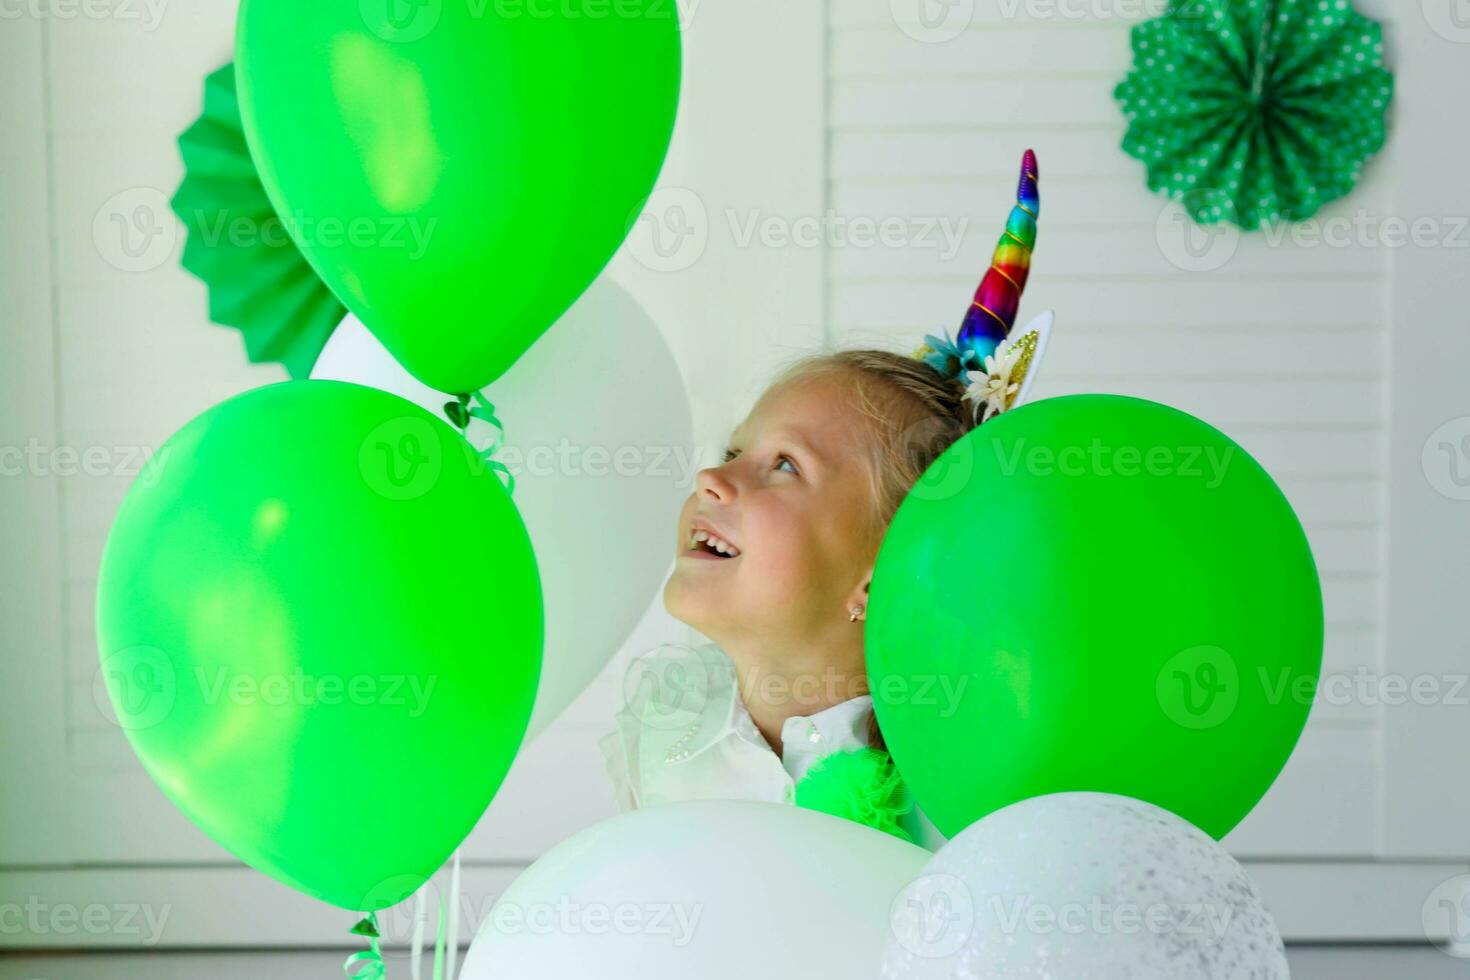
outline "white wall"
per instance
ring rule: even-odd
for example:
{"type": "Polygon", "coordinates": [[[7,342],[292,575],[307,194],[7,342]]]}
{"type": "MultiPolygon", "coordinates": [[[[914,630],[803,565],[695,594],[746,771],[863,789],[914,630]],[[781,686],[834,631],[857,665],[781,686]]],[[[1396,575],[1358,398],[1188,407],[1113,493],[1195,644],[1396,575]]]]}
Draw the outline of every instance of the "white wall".
{"type": "MultiPolygon", "coordinates": [[[[1328,674],[1452,678],[1466,673],[1467,631],[1456,605],[1470,580],[1469,505],[1420,456],[1440,424],[1467,416],[1466,251],[1198,239],[1143,187],[1142,167],[1117,149],[1123,126],[1109,93],[1128,66],[1127,22],[1097,0],[1082,18],[1054,15],[1055,6],[956,1],[974,16],[952,40],[922,42],[889,0],[692,0],[686,6],[686,79],[675,144],[648,212],[610,268],[662,324],[692,388],[697,436],[718,444],[781,360],[817,345],[879,344],[907,351],[935,327],[954,329],[1001,229],[1022,148],[1040,155],[1044,217],[1024,312],[1055,307],[1059,330],[1038,392],[1123,391],[1170,402],[1222,426],[1276,474],[1305,521],[1324,575],[1328,674]],[[813,247],[743,234],[752,221],[789,229],[833,210],[845,218],[965,221],[957,254],[926,248],[813,247]]],[[[174,139],[198,113],[202,76],[230,58],[234,4],[172,0],[155,23],[146,6],[117,6],[109,17],[23,15],[0,22],[0,149],[1,445],[105,448],[119,460],[132,447],[157,447],[188,418],[234,393],[284,376],[277,367],[247,365],[236,333],[207,323],[204,287],[177,266],[183,237],[166,205],[182,174],[174,139]],[[143,210],[159,231],[137,259],[121,254],[110,216],[143,210]]],[[[7,554],[0,612],[9,629],[0,663],[0,895],[37,893],[82,902],[101,891],[172,907],[171,944],[335,942],[342,920],[239,866],[167,804],[97,708],[91,615],[97,558],[127,478],[30,475],[0,479],[0,527],[7,554]],[[231,926],[225,914],[251,907],[250,929],[231,926]]],[[[1359,697],[1320,706],[1282,780],[1227,843],[1250,862],[1289,936],[1418,938],[1424,898],[1469,858],[1470,784],[1449,767],[1470,736],[1470,709],[1444,704],[1389,706],[1359,697]]],[[[1321,219],[1436,217],[1446,229],[1470,208],[1462,172],[1469,141],[1448,110],[1470,77],[1470,45],[1416,8],[1359,3],[1386,22],[1400,89],[1391,151],[1371,164],[1357,192],[1321,219]]],[[[655,607],[618,659],[562,721],[529,748],[467,846],[469,890],[488,895],[543,849],[613,810],[592,741],[616,705],[627,656],[682,631],[655,607]]]]}

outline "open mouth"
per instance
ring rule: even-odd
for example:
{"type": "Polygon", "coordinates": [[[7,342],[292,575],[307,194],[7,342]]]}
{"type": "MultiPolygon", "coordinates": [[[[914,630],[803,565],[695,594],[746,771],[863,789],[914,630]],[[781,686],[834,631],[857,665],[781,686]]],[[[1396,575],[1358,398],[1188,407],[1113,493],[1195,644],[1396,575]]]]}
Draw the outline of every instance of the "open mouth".
{"type": "Polygon", "coordinates": [[[722,539],[703,530],[697,530],[691,535],[686,553],[689,557],[707,558],[717,560],[727,560],[739,557],[741,552],[738,548],[722,539]]]}

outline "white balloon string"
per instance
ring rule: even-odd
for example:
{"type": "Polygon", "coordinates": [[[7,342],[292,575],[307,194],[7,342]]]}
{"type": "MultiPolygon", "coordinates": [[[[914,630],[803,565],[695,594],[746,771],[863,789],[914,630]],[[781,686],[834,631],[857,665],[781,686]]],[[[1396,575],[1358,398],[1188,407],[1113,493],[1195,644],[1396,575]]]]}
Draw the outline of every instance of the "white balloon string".
{"type": "Polygon", "coordinates": [[[413,916],[414,923],[411,941],[410,972],[412,980],[420,980],[421,972],[420,964],[427,913],[424,903],[424,894],[425,886],[415,892],[413,916]]]}
{"type": "Polygon", "coordinates": [[[452,859],[450,890],[450,904],[447,951],[448,958],[446,976],[453,980],[456,975],[460,913],[460,852],[457,848],[452,859]]]}

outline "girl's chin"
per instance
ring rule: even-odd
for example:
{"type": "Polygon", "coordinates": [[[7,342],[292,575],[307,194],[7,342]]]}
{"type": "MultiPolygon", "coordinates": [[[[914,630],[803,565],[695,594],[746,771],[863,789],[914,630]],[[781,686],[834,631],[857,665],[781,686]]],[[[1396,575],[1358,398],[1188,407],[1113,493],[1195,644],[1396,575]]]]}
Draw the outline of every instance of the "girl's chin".
{"type": "Polygon", "coordinates": [[[708,635],[707,628],[728,609],[728,594],[717,593],[699,581],[700,575],[686,575],[681,571],[675,571],[663,588],[663,601],[666,611],[676,619],[708,635]]]}

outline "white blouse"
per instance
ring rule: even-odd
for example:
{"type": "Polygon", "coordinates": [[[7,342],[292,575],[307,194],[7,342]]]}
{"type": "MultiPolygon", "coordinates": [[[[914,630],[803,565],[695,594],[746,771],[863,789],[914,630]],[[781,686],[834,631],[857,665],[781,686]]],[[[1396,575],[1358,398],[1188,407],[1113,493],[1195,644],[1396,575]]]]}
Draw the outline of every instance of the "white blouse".
{"type": "MultiPolygon", "coordinates": [[[[614,729],[598,739],[619,811],[688,799],[747,799],[794,803],[795,785],[815,762],[829,754],[867,746],[867,724],[873,710],[871,694],[857,696],[807,716],[788,717],[782,725],[782,753],[778,756],[760,732],[739,694],[735,665],[719,647],[707,642],[693,649],[668,644],[645,656],[628,672],[624,707],[616,713],[614,729]]],[[[935,851],[946,841],[916,806],[899,821],[915,843],[935,851]]]]}

